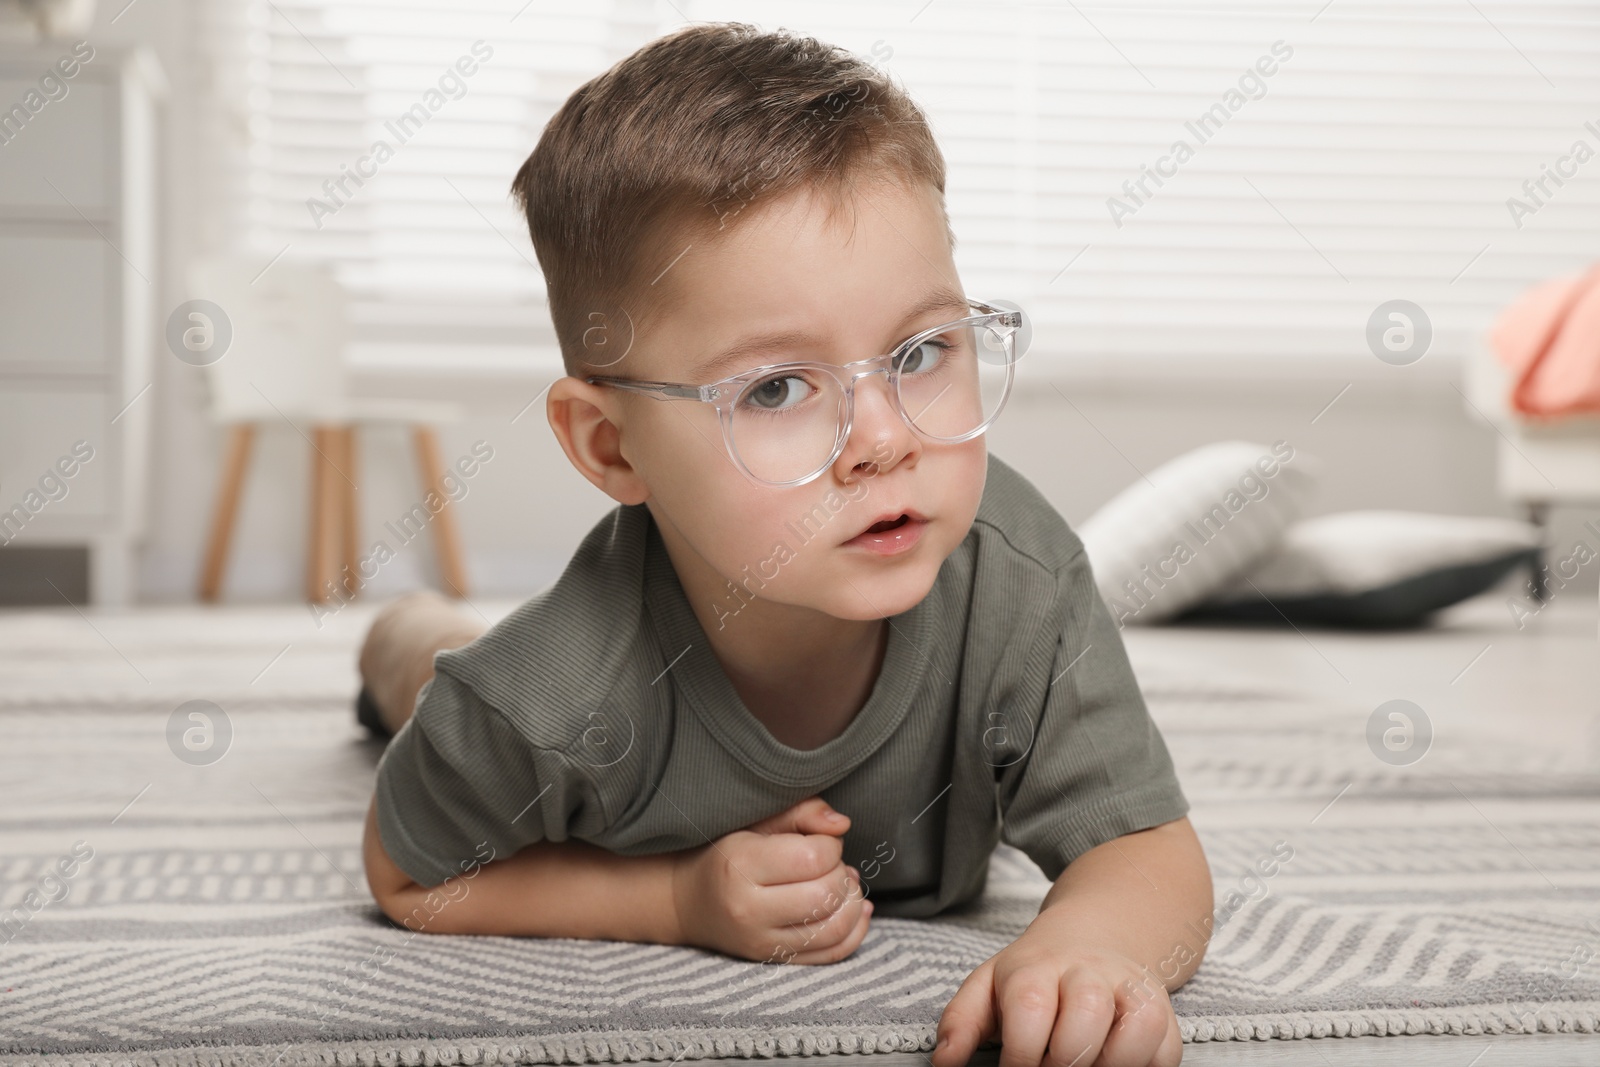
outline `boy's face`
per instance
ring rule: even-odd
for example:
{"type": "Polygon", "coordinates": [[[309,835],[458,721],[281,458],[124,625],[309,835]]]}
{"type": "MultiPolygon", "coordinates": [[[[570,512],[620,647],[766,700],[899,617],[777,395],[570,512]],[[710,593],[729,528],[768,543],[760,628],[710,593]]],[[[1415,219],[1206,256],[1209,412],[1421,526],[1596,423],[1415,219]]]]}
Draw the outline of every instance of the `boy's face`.
{"type": "MultiPolygon", "coordinates": [[[[709,630],[739,623],[722,617],[742,604],[726,587],[729,580],[766,601],[813,609],[841,619],[868,620],[905,611],[926,597],[944,560],[965,537],[983,496],[987,460],[984,434],[956,445],[928,442],[900,417],[884,373],[856,380],[853,424],[842,453],[818,478],[798,487],[776,487],[754,482],[730,462],[714,405],[608,391],[618,429],[617,450],[638,480],[691,602],[709,630]],[[851,540],[880,517],[906,511],[924,516],[909,547],[885,555],[851,540]]],[[[830,223],[821,196],[807,187],[753,210],[711,238],[684,238],[687,249],[658,281],[658,313],[642,326],[627,357],[603,373],[700,385],[765,364],[798,359],[841,364],[884,354],[915,333],[970,315],[952,259],[937,189],[875,183],[858,188],[830,223]],[[725,369],[699,374],[698,365],[745,338],[789,331],[811,337],[750,355],[725,369]],[[957,298],[918,314],[912,310],[942,289],[957,298]]]]}

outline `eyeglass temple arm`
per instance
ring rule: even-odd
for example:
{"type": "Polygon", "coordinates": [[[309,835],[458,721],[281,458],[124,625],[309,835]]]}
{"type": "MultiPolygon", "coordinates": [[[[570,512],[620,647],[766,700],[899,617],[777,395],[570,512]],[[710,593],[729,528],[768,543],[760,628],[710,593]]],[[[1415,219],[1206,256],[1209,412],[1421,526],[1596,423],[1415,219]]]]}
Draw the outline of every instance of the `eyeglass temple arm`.
{"type": "Polygon", "coordinates": [[[675,383],[621,378],[606,376],[590,376],[584,380],[591,383],[605,383],[620,388],[649,396],[653,399],[683,398],[702,399],[699,387],[675,383]]]}
{"type": "Polygon", "coordinates": [[[985,314],[1001,314],[1000,324],[1016,329],[1021,326],[1022,313],[1013,309],[999,307],[981,300],[972,299],[968,302],[974,307],[979,308],[985,314]]]}

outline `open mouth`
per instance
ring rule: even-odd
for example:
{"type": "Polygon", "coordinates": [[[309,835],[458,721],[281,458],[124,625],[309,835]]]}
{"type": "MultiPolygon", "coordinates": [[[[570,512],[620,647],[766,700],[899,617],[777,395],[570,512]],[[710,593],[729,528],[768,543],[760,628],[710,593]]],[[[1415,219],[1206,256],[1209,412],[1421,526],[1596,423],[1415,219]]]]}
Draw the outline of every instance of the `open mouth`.
{"type": "Polygon", "coordinates": [[[895,516],[876,521],[844,543],[879,556],[894,556],[911,550],[921,539],[923,530],[928,524],[927,518],[909,509],[895,516]]]}

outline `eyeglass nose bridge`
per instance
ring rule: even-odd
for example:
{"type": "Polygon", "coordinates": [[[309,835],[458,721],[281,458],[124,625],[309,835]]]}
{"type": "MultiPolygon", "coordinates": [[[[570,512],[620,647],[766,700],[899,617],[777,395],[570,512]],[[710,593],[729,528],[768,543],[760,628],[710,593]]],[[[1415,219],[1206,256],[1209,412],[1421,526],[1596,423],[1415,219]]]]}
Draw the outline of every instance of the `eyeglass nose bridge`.
{"type": "Polygon", "coordinates": [[[889,366],[885,365],[881,365],[856,372],[849,375],[849,384],[852,388],[858,379],[871,376],[882,373],[887,377],[891,370],[889,366]]]}
{"type": "Polygon", "coordinates": [[[861,378],[881,373],[888,379],[893,377],[893,361],[898,351],[841,364],[839,369],[848,372],[846,383],[846,394],[853,394],[856,381],[861,378]],[[857,367],[865,368],[857,371],[850,370],[857,367]]]}
{"type": "Polygon", "coordinates": [[[858,379],[884,373],[890,407],[912,433],[920,433],[912,422],[910,416],[903,408],[893,389],[887,389],[889,382],[893,377],[893,361],[898,351],[841,364],[838,369],[848,372],[845,383],[845,410],[839,428],[833,456],[829,463],[836,461],[854,428],[855,402],[855,386],[858,379]],[[858,370],[849,370],[856,367],[865,368],[858,370]]]}

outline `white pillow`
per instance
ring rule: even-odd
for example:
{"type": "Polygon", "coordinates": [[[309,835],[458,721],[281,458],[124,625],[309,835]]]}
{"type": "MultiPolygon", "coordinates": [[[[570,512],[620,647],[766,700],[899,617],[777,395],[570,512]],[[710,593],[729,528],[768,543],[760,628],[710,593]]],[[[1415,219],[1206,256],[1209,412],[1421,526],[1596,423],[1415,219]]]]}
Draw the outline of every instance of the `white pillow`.
{"type": "Polygon", "coordinates": [[[1287,530],[1279,547],[1248,572],[1248,583],[1242,577],[1217,590],[1211,600],[1218,603],[1237,600],[1259,601],[1262,595],[1273,599],[1365,593],[1433,572],[1523,555],[1540,546],[1541,534],[1535,525],[1512,519],[1444,515],[1401,511],[1368,510],[1337,513],[1301,521],[1287,530]]]}
{"type": "Polygon", "coordinates": [[[1150,471],[1097,511],[1079,529],[1100,593],[1119,624],[1156,622],[1173,616],[1208,597],[1274,549],[1287,527],[1299,517],[1315,489],[1319,463],[1284,440],[1270,446],[1240,440],[1205,445],[1150,471]]]}

